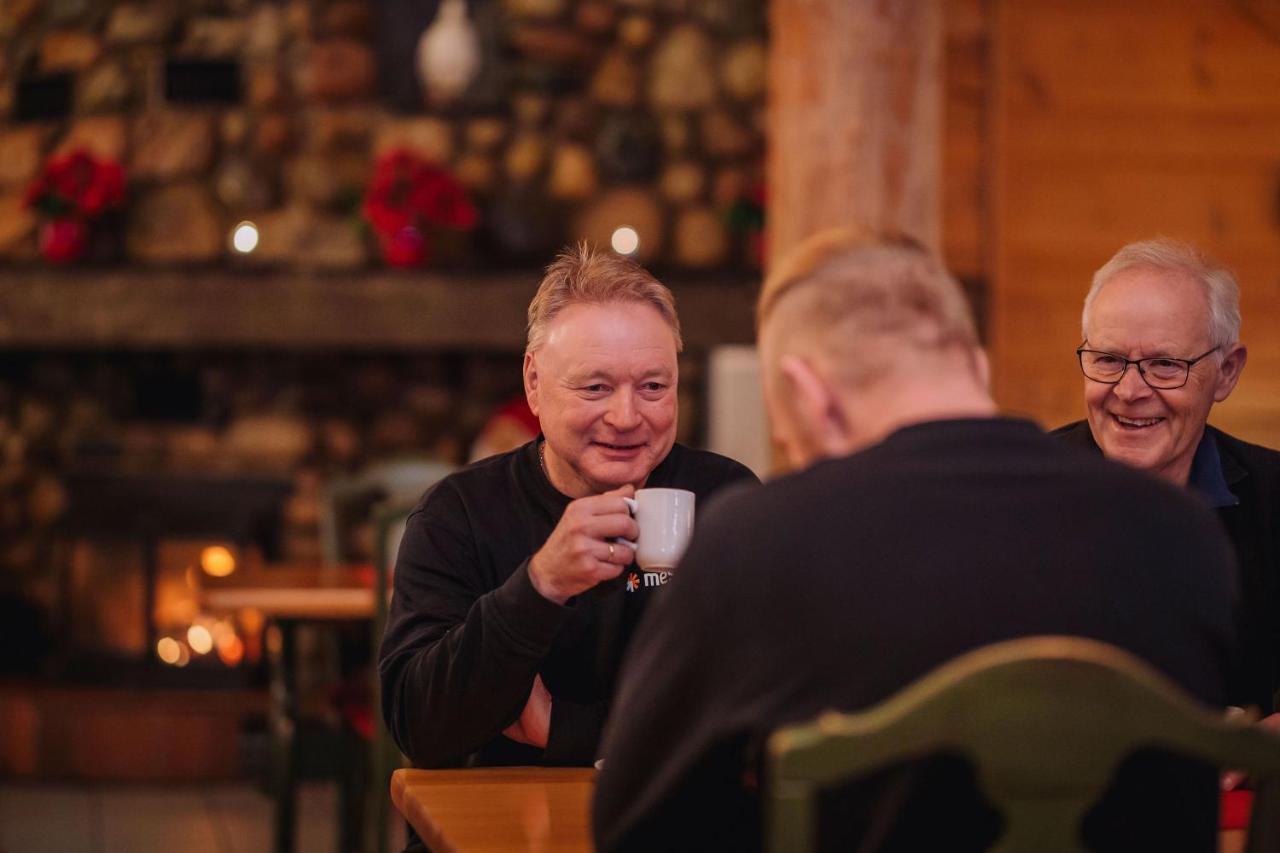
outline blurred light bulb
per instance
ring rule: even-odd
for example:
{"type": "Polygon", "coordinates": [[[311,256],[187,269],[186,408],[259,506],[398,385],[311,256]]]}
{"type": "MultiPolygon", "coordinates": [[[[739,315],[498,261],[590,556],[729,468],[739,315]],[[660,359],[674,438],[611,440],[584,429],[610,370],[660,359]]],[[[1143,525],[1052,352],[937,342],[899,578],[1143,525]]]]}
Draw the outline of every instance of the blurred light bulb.
{"type": "Polygon", "coordinates": [[[203,625],[197,624],[191,626],[187,632],[187,640],[191,650],[198,654],[202,655],[207,653],[213,649],[213,639],[209,630],[203,625]]]}
{"type": "Polygon", "coordinates": [[[164,637],[157,642],[156,651],[158,656],[162,662],[171,665],[176,665],[180,659],[182,647],[176,640],[171,637],[164,637]]]}
{"type": "Polygon", "coordinates": [[[611,244],[614,251],[619,254],[628,256],[634,254],[639,247],[639,235],[634,228],[627,226],[621,226],[614,231],[611,238],[611,244]]]}
{"type": "Polygon", "coordinates": [[[211,546],[204,548],[201,552],[200,563],[204,572],[215,577],[226,577],[235,571],[236,567],[235,557],[229,549],[223,546],[211,546]]]}
{"type": "Polygon", "coordinates": [[[257,248],[259,241],[259,232],[257,227],[253,222],[243,221],[236,225],[232,232],[231,241],[232,249],[241,254],[250,254],[257,248]]]}

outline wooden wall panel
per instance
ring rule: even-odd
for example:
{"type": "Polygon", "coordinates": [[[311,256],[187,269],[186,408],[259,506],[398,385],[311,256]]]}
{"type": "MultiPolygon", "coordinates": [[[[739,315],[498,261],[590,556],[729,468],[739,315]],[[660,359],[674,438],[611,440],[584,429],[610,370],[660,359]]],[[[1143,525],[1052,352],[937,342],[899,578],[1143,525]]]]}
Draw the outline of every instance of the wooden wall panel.
{"type": "Polygon", "coordinates": [[[1049,427],[1083,416],[1082,383],[1071,351],[1079,342],[1079,311],[1093,271],[1125,242],[1159,234],[1193,241],[1234,268],[1242,283],[1243,337],[1252,353],[1241,384],[1231,399],[1215,409],[1213,422],[1250,440],[1280,447],[1280,116],[1280,31],[1248,13],[1248,5],[1192,0],[1173,4],[1156,0],[1046,0],[1032,4],[998,0],[991,15],[992,73],[991,167],[993,268],[988,317],[997,397],[1006,410],[1035,417],[1049,427]]]}

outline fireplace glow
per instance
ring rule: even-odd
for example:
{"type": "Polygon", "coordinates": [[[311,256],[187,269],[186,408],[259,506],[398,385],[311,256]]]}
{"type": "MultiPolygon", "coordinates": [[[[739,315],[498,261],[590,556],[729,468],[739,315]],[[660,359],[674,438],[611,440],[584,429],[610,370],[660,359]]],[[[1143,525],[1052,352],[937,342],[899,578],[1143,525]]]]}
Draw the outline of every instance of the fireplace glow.
{"type": "Polygon", "coordinates": [[[202,568],[205,573],[214,577],[225,577],[233,573],[236,568],[236,559],[229,549],[223,546],[211,546],[203,549],[201,553],[200,562],[202,568]]]}
{"type": "Polygon", "coordinates": [[[206,654],[213,649],[213,638],[209,630],[204,625],[196,624],[190,627],[187,632],[187,641],[192,651],[200,655],[206,654]]]}

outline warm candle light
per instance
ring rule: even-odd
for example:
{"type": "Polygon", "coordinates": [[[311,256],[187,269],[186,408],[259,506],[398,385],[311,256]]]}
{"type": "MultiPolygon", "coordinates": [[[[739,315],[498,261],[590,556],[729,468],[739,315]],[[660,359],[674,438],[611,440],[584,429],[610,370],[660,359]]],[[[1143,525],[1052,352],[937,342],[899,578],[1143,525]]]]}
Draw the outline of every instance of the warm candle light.
{"type": "Polygon", "coordinates": [[[614,251],[619,254],[629,256],[635,253],[639,247],[639,234],[634,228],[627,226],[621,226],[614,231],[611,238],[611,244],[614,251]]]}
{"type": "Polygon", "coordinates": [[[231,244],[233,249],[240,254],[250,254],[257,248],[259,241],[259,232],[257,226],[251,221],[242,221],[234,227],[231,237],[231,244]]]}
{"type": "Polygon", "coordinates": [[[159,640],[156,647],[157,655],[162,662],[171,665],[177,665],[180,658],[182,647],[176,640],[171,637],[164,637],[159,640]]]}
{"type": "Polygon", "coordinates": [[[201,553],[200,563],[204,572],[215,577],[226,577],[235,571],[236,567],[235,557],[229,549],[223,546],[211,546],[203,549],[201,553]]]}
{"type": "Polygon", "coordinates": [[[213,639],[209,630],[203,625],[197,624],[191,626],[187,632],[187,640],[191,650],[200,655],[206,654],[213,649],[213,639]]]}

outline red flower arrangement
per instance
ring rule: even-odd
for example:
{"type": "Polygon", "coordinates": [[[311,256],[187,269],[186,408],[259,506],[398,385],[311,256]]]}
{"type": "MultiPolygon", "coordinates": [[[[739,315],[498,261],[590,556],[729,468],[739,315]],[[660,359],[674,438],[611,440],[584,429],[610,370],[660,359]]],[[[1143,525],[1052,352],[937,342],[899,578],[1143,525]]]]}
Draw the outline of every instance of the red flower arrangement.
{"type": "Polygon", "coordinates": [[[121,206],[124,201],[125,177],[123,168],[114,161],[96,158],[85,149],[81,148],[50,158],[28,188],[24,198],[24,205],[48,217],[39,231],[40,250],[47,259],[58,264],[80,259],[88,245],[88,223],[109,210],[121,206]]]}
{"type": "Polygon", "coordinates": [[[362,209],[379,242],[385,261],[392,266],[403,267],[418,266],[429,259],[432,238],[440,236],[440,232],[466,232],[476,225],[478,216],[462,185],[445,169],[403,149],[396,149],[380,157],[368,186],[362,209]]]}

